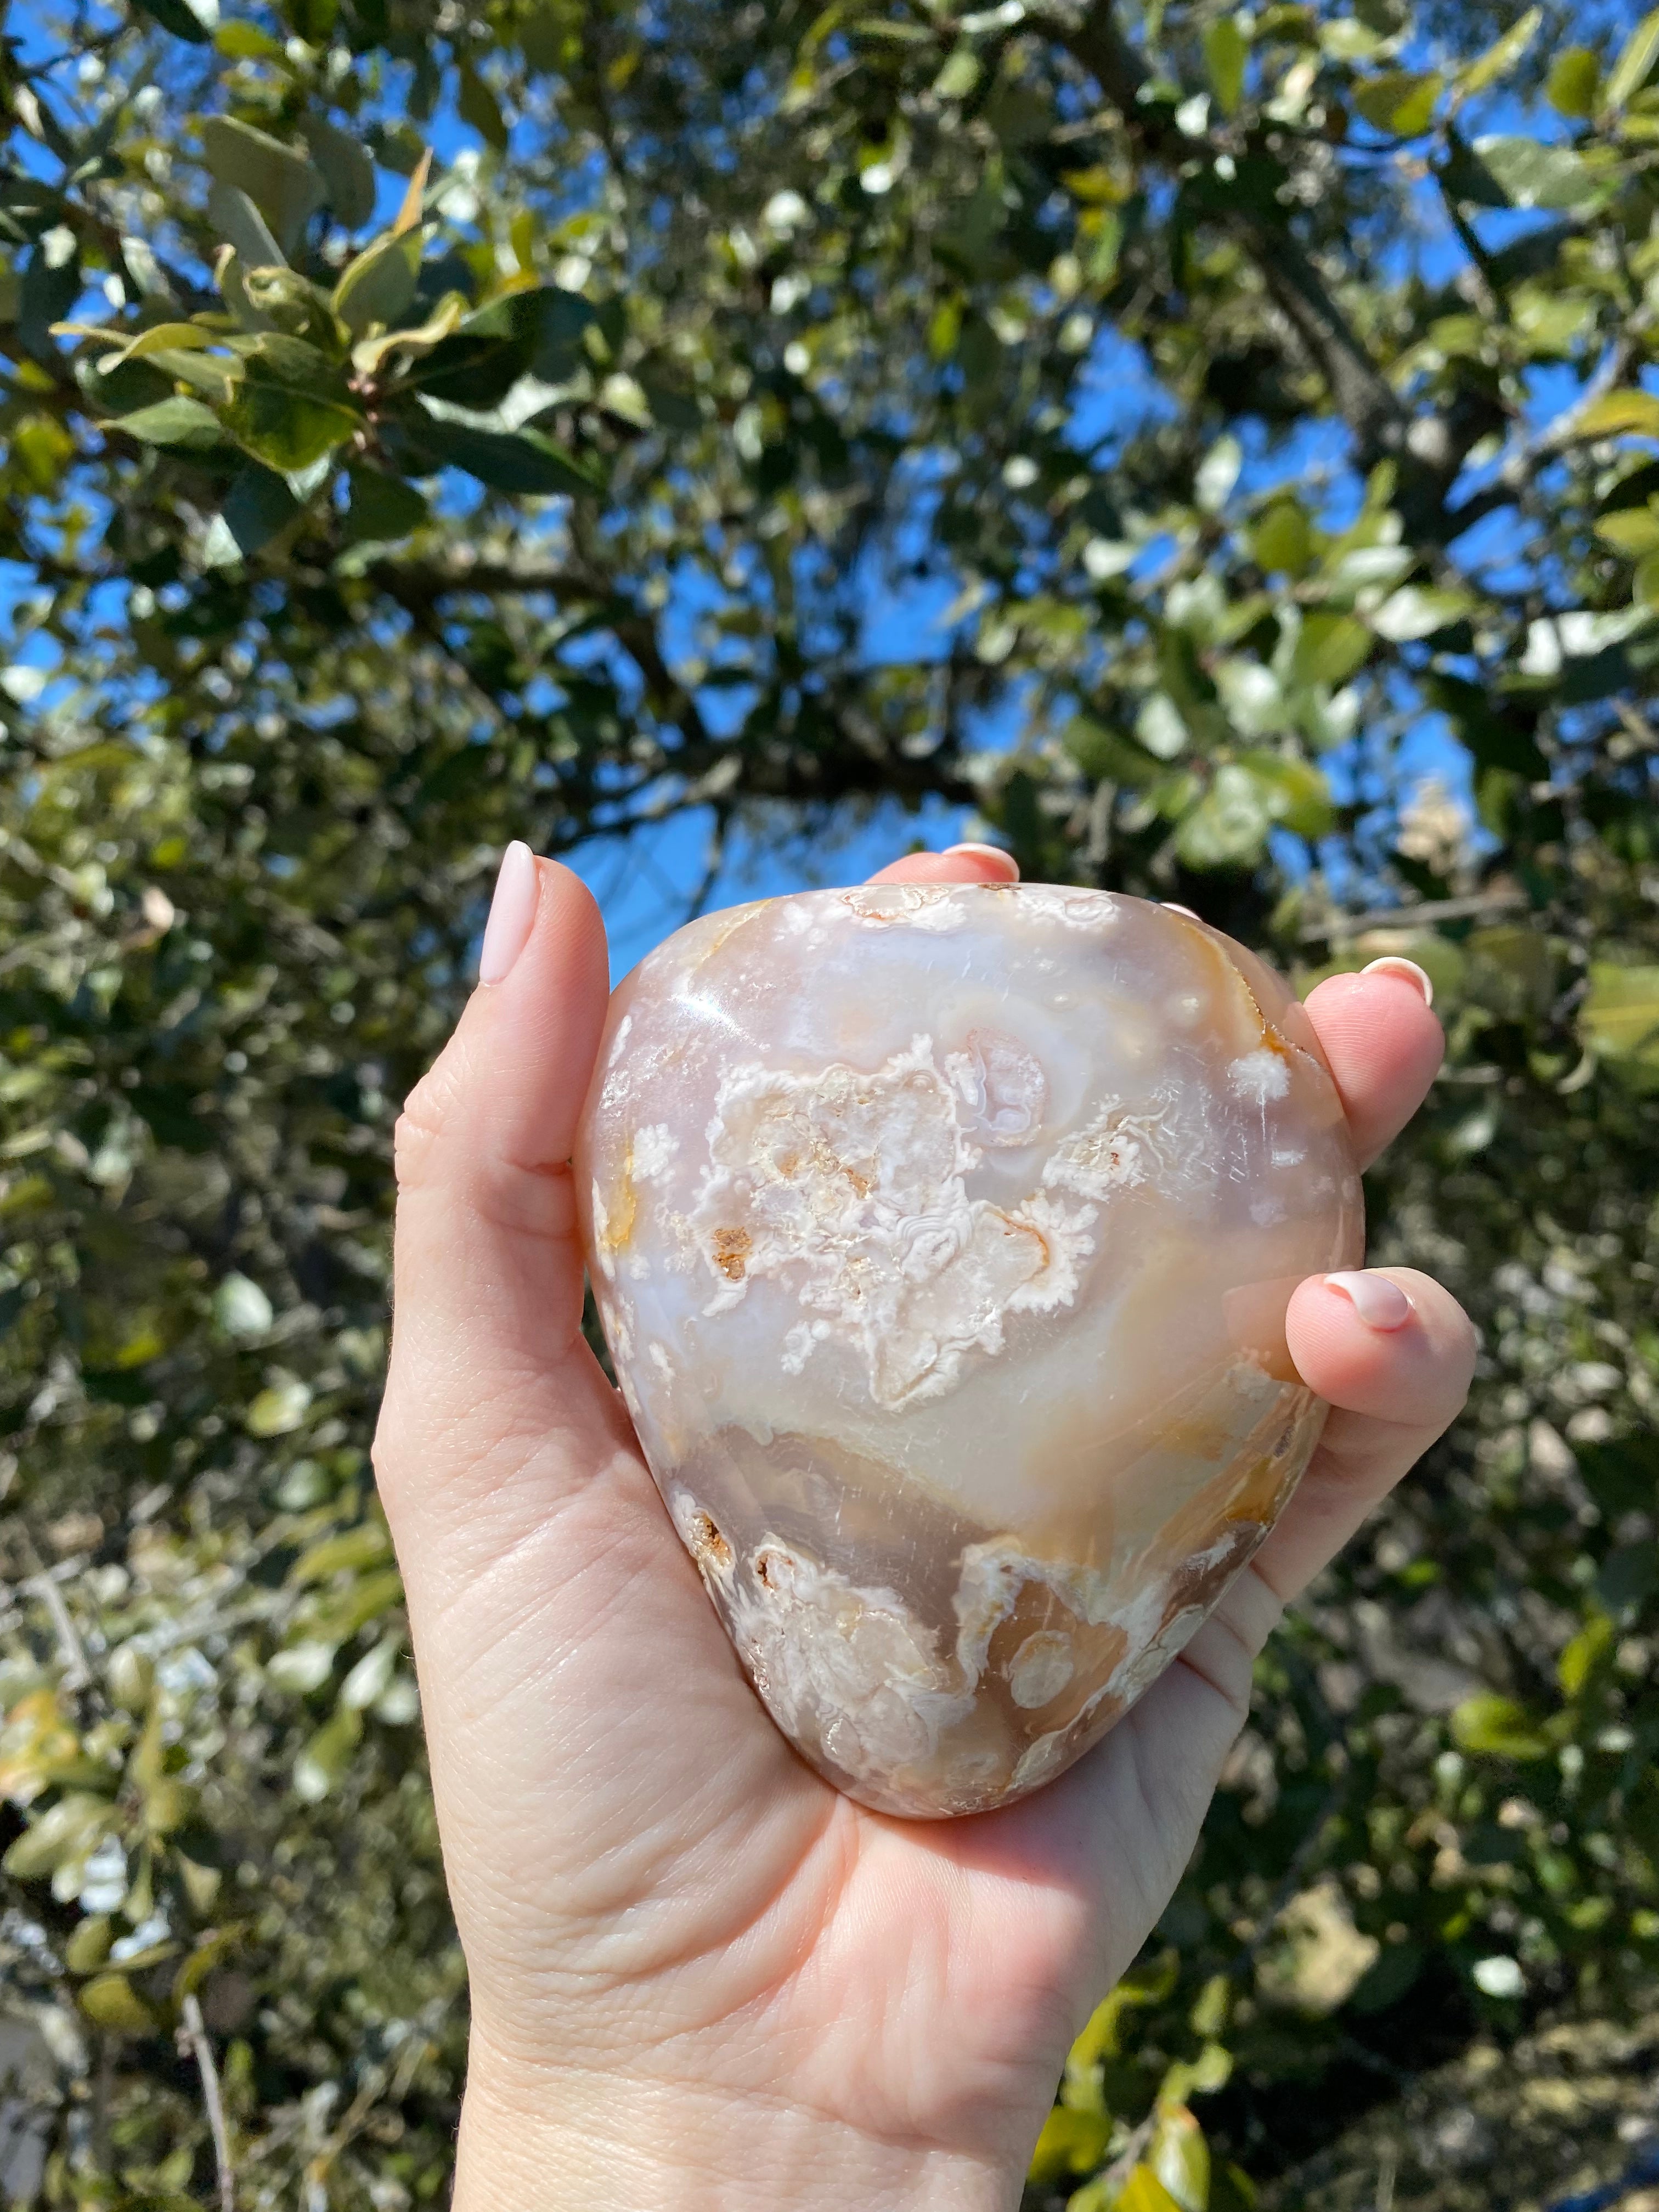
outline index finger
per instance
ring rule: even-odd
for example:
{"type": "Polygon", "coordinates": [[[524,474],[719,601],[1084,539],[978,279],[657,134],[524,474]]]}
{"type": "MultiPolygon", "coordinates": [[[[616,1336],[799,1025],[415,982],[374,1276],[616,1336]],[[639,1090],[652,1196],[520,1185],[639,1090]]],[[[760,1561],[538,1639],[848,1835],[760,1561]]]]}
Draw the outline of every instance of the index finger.
{"type": "Polygon", "coordinates": [[[1407,963],[1389,963],[1362,973],[1329,977],[1310,994],[1304,1003],[1340,1095],[1360,1166],[1367,1167],[1403,1127],[1422,1103],[1443,1057],[1445,1036],[1424,991],[1405,970],[1407,963]]]}

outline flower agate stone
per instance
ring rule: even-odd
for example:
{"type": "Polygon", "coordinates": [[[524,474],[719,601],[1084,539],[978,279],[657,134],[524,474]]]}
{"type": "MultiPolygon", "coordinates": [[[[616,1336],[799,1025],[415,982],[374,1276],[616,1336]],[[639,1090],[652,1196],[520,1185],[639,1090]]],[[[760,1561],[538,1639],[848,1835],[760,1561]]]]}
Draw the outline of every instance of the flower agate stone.
{"type": "Polygon", "coordinates": [[[781,1730],[823,1775],[866,1805],[909,1817],[969,1813],[1009,1802],[1054,1777],[1103,1733],[1181,1650],[1270,1528],[1306,1464],[1326,1413],[1289,1362],[1283,1316],[1297,1279],[1362,1259],[1362,1195],[1336,1091],[1300,1004],[1256,957],[1195,920],[1129,897],[1043,886],[878,886],[787,896],[700,919],[654,951],[615,992],[575,1163],[592,1281],[619,1379],[656,1482],[753,1684],[781,1730]]]}

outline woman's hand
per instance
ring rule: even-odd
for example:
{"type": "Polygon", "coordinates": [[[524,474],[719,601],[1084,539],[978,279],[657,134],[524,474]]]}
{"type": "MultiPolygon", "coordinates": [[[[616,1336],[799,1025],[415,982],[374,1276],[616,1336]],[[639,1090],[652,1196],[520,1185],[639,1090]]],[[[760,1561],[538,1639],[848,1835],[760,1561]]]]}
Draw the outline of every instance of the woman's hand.
{"type": "MultiPolygon", "coordinates": [[[[374,1461],[407,1586],[449,1885],[471,1974],[473,2035],[455,2201],[457,2208],[758,2208],[1012,2207],[1070,2042],[1091,2007],[1133,1960],[1176,1886],[1249,1702],[1252,1663],[1282,1611],[1460,1410],[1473,1368],[1472,1327],[1444,1290],[1408,1269],[1304,1282],[1291,1303],[1288,1341],[1304,1378],[1336,1409],[1291,1507],[1201,1632],[1105,1741],[1054,1785],[1005,1812],[925,1826],[877,1816],[834,1791],[795,1756],[753,1695],[654,1490],[622,1405],[582,1338],[583,1267],[568,1163],[607,1002],[605,935],[594,900],[571,872],[514,848],[504,866],[475,996],[398,1125],[395,1338],[374,1461]]],[[[1440,1060],[1443,1036],[1411,974],[1391,963],[1321,985],[1308,1002],[1366,1161],[1417,1108],[1440,1060]]],[[[898,862],[878,880],[1006,880],[1006,856],[975,847],[898,862]]]]}

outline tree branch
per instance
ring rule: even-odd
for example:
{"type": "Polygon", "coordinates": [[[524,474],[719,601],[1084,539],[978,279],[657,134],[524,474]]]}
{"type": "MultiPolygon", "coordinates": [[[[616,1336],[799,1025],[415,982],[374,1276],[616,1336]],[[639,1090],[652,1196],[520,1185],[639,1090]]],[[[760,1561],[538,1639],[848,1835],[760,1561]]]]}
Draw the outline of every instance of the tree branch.
{"type": "MultiPolygon", "coordinates": [[[[1401,404],[1327,289],[1317,270],[1287,230],[1272,228],[1241,209],[1231,214],[1231,225],[1256,263],[1271,295],[1317,364],[1338,410],[1350,425],[1367,457],[1398,448],[1403,441],[1404,414],[1401,404]]],[[[1145,59],[1121,33],[1111,0],[1093,0],[1079,18],[1035,16],[1029,20],[1070,52],[1095,78],[1142,152],[1175,168],[1191,161],[1194,146],[1164,111],[1142,97],[1152,78],[1145,59]]]]}
{"type": "Polygon", "coordinates": [[[1336,941],[1376,929],[1415,928],[1422,925],[1473,919],[1528,907],[1529,901],[1524,890],[1515,885],[1463,897],[1422,902],[1333,915],[1324,921],[1304,926],[1299,933],[1302,942],[1336,941]]]}
{"type": "Polygon", "coordinates": [[[1519,441],[1500,463],[1495,480],[1464,501],[1447,515],[1448,541],[1464,532],[1487,514],[1515,503],[1522,496],[1540,468],[1589,435],[1583,428],[1583,417],[1595,404],[1623,384],[1638,355],[1630,333],[1621,330],[1609,346],[1596,371],[1572,405],[1538,435],[1519,441]]]}
{"type": "Polygon", "coordinates": [[[179,2039],[195,2059],[201,2083],[202,2095],[215,2153],[220,2212],[235,2212],[234,2172],[217,2069],[198,1998],[192,1992],[183,1999],[179,2039]]]}

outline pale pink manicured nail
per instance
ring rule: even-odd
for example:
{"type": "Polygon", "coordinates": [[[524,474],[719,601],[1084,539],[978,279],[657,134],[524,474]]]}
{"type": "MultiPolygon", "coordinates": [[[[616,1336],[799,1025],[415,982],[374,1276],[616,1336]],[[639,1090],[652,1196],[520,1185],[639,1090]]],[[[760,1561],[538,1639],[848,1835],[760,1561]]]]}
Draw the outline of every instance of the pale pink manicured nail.
{"type": "Polygon", "coordinates": [[[1419,964],[1401,956],[1386,956],[1371,962],[1362,970],[1361,974],[1393,973],[1412,983],[1419,992],[1426,1006],[1433,1007],[1434,990],[1431,979],[1419,964]]]}
{"type": "Polygon", "coordinates": [[[539,890],[538,868],[531,848],[521,841],[514,841],[506,848],[498,875],[479,956],[478,979],[484,985],[497,984],[507,975],[526,945],[534,920],[539,890]]]}
{"type": "Polygon", "coordinates": [[[1323,1279],[1327,1286],[1348,1297],[1363,1322],[1378,1331],[1391,1332],[1402,1327],[1412,1316],[1413,1310],[1407,1295],[1389,1277],[1375,1271],[1353,1271],[1328,1273],[1323,1279]]]}
{"type": "Polygon", "coordinates": [[[1019,872],[1018,863],[1011,853],[986,842],[967,842],[955,844],[944,849],[946,856],[964,855],[992,858],[1007,872],[1011,880],[1018,878],[1019,872]]]}

